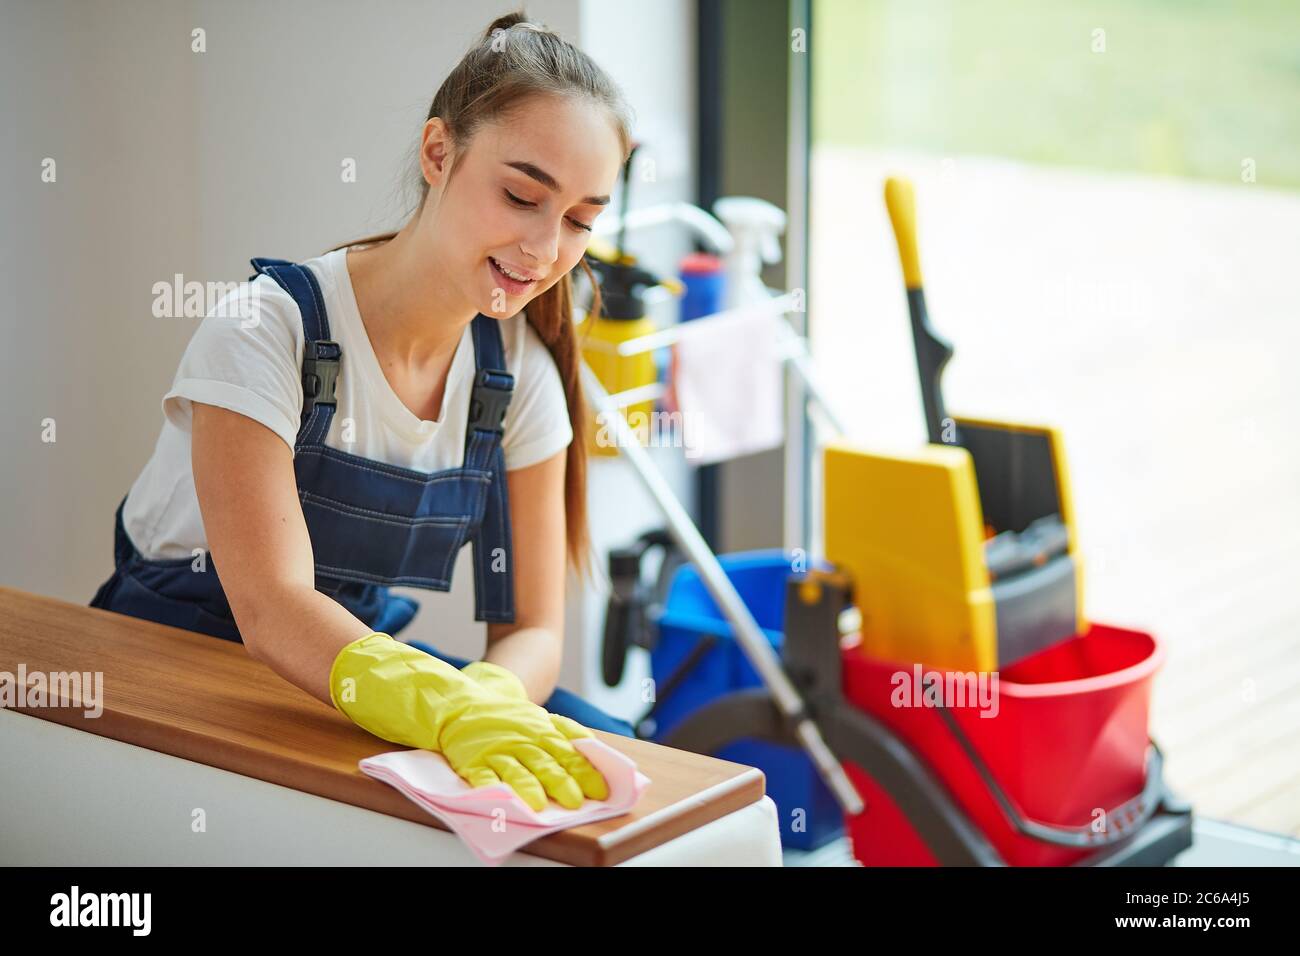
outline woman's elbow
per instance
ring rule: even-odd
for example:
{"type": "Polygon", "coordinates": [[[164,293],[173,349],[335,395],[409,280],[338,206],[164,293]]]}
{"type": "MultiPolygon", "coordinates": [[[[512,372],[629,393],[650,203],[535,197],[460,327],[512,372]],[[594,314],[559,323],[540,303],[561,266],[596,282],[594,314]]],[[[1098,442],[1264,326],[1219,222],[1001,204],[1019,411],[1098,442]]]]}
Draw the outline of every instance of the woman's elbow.
{"type": "Polygon", "coordinates": [[[228,594],[236,624],[245,648],[251,658],[261,663],[271,663],[270,647],[276,634],[282,633],[283,625],[277,622],[292,600],[292,596],[277,589],[266,588],[253,595],[241,594],[228,594]]]}

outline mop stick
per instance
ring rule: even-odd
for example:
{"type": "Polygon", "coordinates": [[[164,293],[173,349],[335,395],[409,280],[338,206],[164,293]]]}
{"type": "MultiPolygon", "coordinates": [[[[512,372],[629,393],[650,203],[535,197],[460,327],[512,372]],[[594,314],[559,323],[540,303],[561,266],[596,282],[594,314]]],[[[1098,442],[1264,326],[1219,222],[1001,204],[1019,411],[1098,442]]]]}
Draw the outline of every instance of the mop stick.
{"type": "Polygon", "coordinates": [[[581,361],[581,377],[588,397],[617,435],[617,444],[665,515],[673,539],[696,567],[708,591],[734,629],[737,639],[814,764],[818,772],[846,813],[857,816],[865,806],[840,763],[828,747],[815,723],[807,714],[801,697],[786,675],[774,650],[691,519],[648,456],[639,439],[591,369],[581,361]]]}

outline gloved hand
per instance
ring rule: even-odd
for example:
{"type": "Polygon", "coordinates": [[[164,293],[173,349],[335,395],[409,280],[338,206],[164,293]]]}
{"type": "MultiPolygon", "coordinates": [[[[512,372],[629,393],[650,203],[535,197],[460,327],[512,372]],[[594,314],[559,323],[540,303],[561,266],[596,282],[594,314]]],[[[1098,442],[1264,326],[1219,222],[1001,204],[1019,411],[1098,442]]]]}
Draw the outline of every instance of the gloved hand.
{"type": "Polygon", "coordinates": [[[462,669],[461,673],[471,677],[483,687],[501,694],[523,700],[530,700],[526,689],[517,675],[505,668],[490,662],[482,660],[472,662],[462,669]]]}
{"type": "Polygon", "coordinates": [[[491,664],[475,671],[492,674],[496,687],[485,686],[450,664],[377,631],[346,645],[337,655],[330,672],[330,694],[334,706],[360,726],[385,740],[442,753],[454,771],[476,788],[504,781],[536,812],[545,808],[548,794],[565,808],[577,809],[585,798],[606,799],[609,789],[603,777],[573,746],[570,739],[593,734],[574,721],[546,711],[509,687],[512,674],[491,664]]]}
{"type": "MultiPolygon", "coordinates": [[[[471,677],[484,687],[497,693],[524,701],[531,701],[526,689],[521,680],[510,670],[488,661],[482,660],[472,662],[462,669],[461,673],[471,677]]],[[[551,720],[567,738],[594,737],[589,729],[569,717],[551,713],[551,720]]]]}

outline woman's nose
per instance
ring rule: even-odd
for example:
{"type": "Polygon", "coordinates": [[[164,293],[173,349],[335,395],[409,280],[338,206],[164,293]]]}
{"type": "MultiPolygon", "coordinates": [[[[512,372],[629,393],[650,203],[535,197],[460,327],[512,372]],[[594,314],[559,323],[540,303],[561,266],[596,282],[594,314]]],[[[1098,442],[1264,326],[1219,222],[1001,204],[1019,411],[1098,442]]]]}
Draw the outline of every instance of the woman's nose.
{"type": "Polygon", "coordinates": [[[530,260],[527,264],[541,271],[548,270],[558,257],[559,232],[560,224],[544,224],[520,243],[521,252],[530,260]]]}

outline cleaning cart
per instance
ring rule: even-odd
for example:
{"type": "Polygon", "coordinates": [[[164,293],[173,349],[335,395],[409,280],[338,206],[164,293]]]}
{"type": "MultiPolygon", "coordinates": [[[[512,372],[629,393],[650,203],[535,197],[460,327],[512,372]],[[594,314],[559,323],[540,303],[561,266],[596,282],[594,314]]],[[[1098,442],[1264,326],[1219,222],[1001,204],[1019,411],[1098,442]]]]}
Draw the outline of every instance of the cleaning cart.
{"type": "MultiPolygon", "coordinates": [[[[630,645],[647,647],[665,663],[655,702],[641,722],[642,733],[681,749],[720,755],[739,742],[803,749],[819,783],[840,807],[858,860],[885,865],[1150,865],[1164,863],[1191,843],[1191,810],[1165,787],[1161,752],[1147,734],[1151,685],[1164,653],[1155,636],[1086,621],[1061,437],[1049,429],[946,417],[938,380],[952,349],[934,334],[924,310],[909,187],[891,181],[886,193],[904,264],[931,444],[909,455],[887,454],[837,441],[824,450],[826,561],[804,568],[788,565],[784,553],[714,557],[635,439],[622,448],[668,519],[668,530],[610,559],[615,582],[606,637],[606,677],[615,676],[630,645]],[[691,568],[665,563],[656,587],[639,582],[639,557],[654,547],[679,551],[691,568]],[[746,580],[758,567],[767,575],[759,587],[746,580]]],[[[835,422],[811,375],[805,347],[789,329],[789,362],[812,400],[835,422]]],[[[616,407],[593,374],[584,372],[588,393],[601,411],[616,407]]],[[[803,808],[817,806],[810,788],[803,808]]]]}

